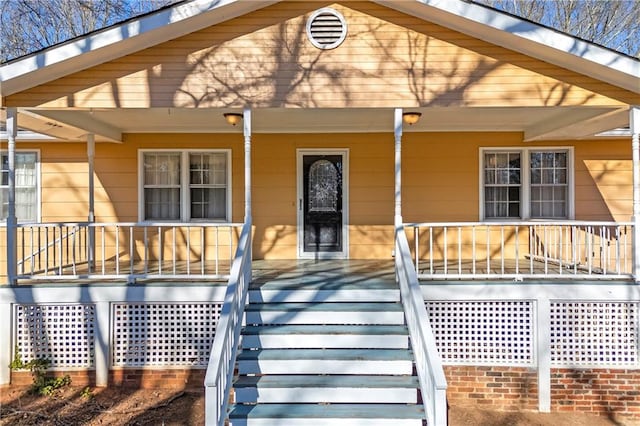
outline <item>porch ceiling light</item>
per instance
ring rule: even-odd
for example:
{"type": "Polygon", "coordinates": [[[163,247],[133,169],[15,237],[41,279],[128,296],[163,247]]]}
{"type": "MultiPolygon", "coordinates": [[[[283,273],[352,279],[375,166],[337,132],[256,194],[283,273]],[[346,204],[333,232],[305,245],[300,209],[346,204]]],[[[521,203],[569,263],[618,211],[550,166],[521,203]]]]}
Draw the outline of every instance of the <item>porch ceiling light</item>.
{"type": "Polygon", "coordinates": [[[411,125],[415,124],[420,120],[422,113],[418,112],[404,112],[402,116],[403,118],[404,123],[411,125]]]}
{"type": "Polygon", "coordinates": [[[237,113],[224,113],[223,115],[228,124],[235,126],[236,125],[243,119],[243,114],[237,113]]]}

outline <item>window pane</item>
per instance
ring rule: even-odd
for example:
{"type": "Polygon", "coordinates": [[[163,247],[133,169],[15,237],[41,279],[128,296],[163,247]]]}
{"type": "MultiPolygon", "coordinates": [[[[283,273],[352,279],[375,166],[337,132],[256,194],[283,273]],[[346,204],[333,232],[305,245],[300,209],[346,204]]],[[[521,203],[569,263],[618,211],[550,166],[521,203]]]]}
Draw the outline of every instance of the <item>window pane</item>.
{"type": "Polygon", "coordinates": [[[567,152],[533,152],[530,154],[531,182],[531,199],[530,203],[531,215],[534,218],[567,218],[567,212],[568,183],[567,176],[567,152]]]}
{"type": "Polygon", "coordinates": [[[519,152],[498,152],[494,153],[485,153],[484,159],[485,161],[484,165],[485,217],[491,218],[494,217],[520,217],[521,168],[521,156],[519,152]]]}
{"type": "Polygon", "coordinates": [[[145,198],[145,220],[176,220],[180,219],[180,188],[147,188],[144,190],[145,198]]]}
{"type": "Polygon", "coordinates": [[[191,217],[194,219],[215,219],[222,220],[226,218],[226,190],[223,188],[195,188],[191,190],[191,217]]]}
{"type": "MultiPolygon", "coordinates": [[[[17,152],[15,155],[15,182],[16,190],[15,194],[16,198],[15,202],[16,214],[18,222],[33,222],[37,220],[37,154],[33,152],[17,152]]],[[[2,220],[6,219],[8,215],[8,186],[9,182],[8,161],[9,159],[7,154],[1,155],[2,171],[0,181],[3,187],[1,191],[0,199],[2,203],[2,220]]]]}
{"type": "Polygon", "coordinates": [[[155,185],[170,186],[178,186],[180,181],[180,153],[145,153],[144,157],[145,181],[145,186],[155,185]]]}
{"type": "Polygon", "coordinates": [[[227,202],[226,198],[227,190],[227,153],[217,152],[215,153],[198,153],[190,154],[190,181],[191,219],[207,219],[226,220],[227,202]]]}

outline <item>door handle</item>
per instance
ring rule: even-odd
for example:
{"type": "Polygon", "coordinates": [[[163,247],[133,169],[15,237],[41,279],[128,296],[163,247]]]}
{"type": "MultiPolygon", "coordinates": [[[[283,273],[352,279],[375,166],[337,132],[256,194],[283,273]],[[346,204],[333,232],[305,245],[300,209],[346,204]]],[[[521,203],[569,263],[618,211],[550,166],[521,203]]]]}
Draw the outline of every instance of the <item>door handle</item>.
{"type": "Polygon", "coordinates": [[[301,197],[299,200],[299,210],[302,211],[303,201],[301,197]]]}

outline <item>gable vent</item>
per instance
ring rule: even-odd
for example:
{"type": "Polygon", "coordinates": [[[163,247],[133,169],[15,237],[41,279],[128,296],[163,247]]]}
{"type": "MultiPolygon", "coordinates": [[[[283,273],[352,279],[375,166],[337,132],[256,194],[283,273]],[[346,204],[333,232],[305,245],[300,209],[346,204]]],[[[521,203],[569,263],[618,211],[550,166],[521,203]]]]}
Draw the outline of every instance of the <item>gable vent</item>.
{"type": "Polygon", "coordinates": [[[311,15],[307,22],[307,34],[310,41],[314,46],[320,49],[332,49],[338,47],[344,40],[347,34],[347,27],[345,19],[340,13],[333,9],[329,8],[324,8],[318,10],[311,15]]]}

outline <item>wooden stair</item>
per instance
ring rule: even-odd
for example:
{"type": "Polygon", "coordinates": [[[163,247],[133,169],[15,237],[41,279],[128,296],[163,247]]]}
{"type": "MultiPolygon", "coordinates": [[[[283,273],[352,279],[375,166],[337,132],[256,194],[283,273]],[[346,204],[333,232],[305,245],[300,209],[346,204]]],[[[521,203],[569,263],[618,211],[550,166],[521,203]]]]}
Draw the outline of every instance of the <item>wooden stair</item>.
{"type": "Polygon", "coordinates": [[[246,324],[242,333],[242,350],[237,359],[238,377],[234,385],[235,405],[230,408],[229,422],[233,426],[280,426],[287,425],[306,426],[393,425],[423,425],[424,409],[418,402],[419,386],[417,377],[413,375],[413,359],[398,290],[392,279],[370,279],[360,282],[328,276],[324,278],[315,277],[306,281],[278,280],[253,285],[249,292],[249,303],[246,310],[246,324]]]}

